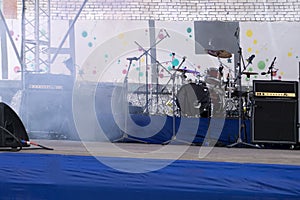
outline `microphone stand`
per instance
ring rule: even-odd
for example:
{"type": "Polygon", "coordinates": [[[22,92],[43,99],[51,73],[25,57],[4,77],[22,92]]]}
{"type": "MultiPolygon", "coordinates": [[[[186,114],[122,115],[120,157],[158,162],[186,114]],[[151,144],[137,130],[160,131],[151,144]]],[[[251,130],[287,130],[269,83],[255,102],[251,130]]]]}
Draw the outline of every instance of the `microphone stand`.
{"type": "Polygon", "coordinates": [[[132,63],[133,60],[137,60],[137,58],[135,57],[132,58],[128,58],[126,59],[130,62],[129,63],[126,74],[124,80],[123,86],[124,90],[123,91],[122,102],[124,105],[124,116],[125,114],[124,123],[124,128],[123,133],[121,137],[113,141],[114,142],[124,141],[125,139],[130,140],[137,142],[146,143],[145,141],[130,137],[130,139],[127,132],[127,127],[128,117],[129,111],[127,101],[128,103],[128,76],[132,63]]]}
{"type": "Polygon", "coordinates": [[[271,74],[270,79],[272,82],[273,78],[273,73],[278,71],[278,69],[274,70],[272,69],[274,69],[274,65],[276,58],[275,56],[267,72],[262,72],[261,75],[271,74]]]}
{"type": "Polygon", "coordinates": [[[248,64],[246,66],[242,55],[242,48],[241,48],[239,43],[237,39],[237,43],[239,48],[238,54],[239,52],[239,62],[237,63],[238,69],[237,77],[236,77],[235,81],[238,81],[239,86],[238,97],[238,107],[239,105],[238,112],[239,119],[238,124],[238,137],[235,143],[226,146],[230,148],[233,147],[240,147],[242,146],[259,148],[258,146],[244,142],[243,141],[241,136],[242,134],[242,129],[244,129],[245,135],[246,138],[246,127],[244,119],[244,116],[242,108],[242,84],[241,77],[242,73],[244,72],[251,62],[248,62],[248,64]],[[243,64],[243,71],[242,70],[241,61],[243,64]]]}
{"type": "MultiPolygon", "coordinates": [[[[127,124],[129,112],[128,105],[126,105],[128,101],[128,77],[131,66],[132,65],[132,61],[139,61],[142,56],[147,55],[147,56],[150,55],[150,57],[154,59],[151,54],[149,54],[149,51],[164,39],[167,37],[171,37],[168,34],[165,36],[153,45],[147,50],[146,50],[140,45],[135,41],[135,45],[136,43],[144,52],[138,57],[127,58],[127,59],[129,62],[129,63],[126,74],[124,79],[123,86],[124,90],[123,94],[124,108],[125,115],[124,128],[123,135],[119,138],[113,141],[114,142],[122,141],[125,139],[143,143],[148,143],[144,141],[134,138],[128,136],[127,129],[127,124]]],[[[147,66],[146,65],[146,110],[148,114],[148,71],[147,66]]],[[[147,60],[146,63],[147,65],[147,60]]]]}

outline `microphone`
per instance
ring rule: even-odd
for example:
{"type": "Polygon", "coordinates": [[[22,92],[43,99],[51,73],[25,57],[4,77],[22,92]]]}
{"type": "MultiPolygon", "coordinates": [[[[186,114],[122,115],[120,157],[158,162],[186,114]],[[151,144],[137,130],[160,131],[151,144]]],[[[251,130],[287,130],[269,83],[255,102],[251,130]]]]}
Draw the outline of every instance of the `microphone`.
{"type": "Polygon", "coordinates": [[[270,73],[269,72],[262,72],[261,75],[265,75],[270,73]]]}
{"type": "Polygon", "coordinates": [[[219,72],[222,77],[223,75],[223,68],[225,67],[221,66],[219,68],[219,72]]]}
{"type": "Polygon", "coordinates": [[[239,27],[237,27],[235,32],[234,35],[234,36],[238,38],[239,34],[239,27]]]}
{"type": "Polygon", "coordinates": [[[269,68],[272,68],[275,62],[276,58],[275,56],[269,68]]]}
{"type": "Polygon", "coordinates": [[[269,68],[268,72],[262,72],[261,75],[263,75],[270,74],[272,71],[272,69],[274,65],[276,58],[275,56],[269,68]]]}
{"type": "Polygon", "coordinates": [[[165,28],[164,31],[166,33],[167,37],[171,38],[170,37],[170,36],[166,30],[165,28]]]}
{"type": "Polygon", "coordinates": [[[131,58],[127,58],[127,60],[132,61],[133,60],[137,61],[139,59],[137,57],[133,57],[131,58]]]}
{"type": "Polygon", "coordinates": [[[183,61],[185,61],[187,57],[185,56],[183,56],[182,60],[183,58],[183,61]]]}
{"type": "Polygon", "coordinates": [[[246,59],[248,63],[252,64],[252,62],[255,57],[255,55],[253,54],[247,59],[246,59]]]}

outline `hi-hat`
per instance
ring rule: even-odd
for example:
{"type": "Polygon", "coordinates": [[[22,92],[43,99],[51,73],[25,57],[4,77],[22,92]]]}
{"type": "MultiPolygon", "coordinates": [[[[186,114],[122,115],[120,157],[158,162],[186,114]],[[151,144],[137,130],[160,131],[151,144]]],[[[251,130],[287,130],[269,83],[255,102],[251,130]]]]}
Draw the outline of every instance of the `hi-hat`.
{"type": "Polygon", "coordinates": [[[250,78],[251,75],[257,75],[259,73],[255,72],[242,72],[242,74],[247,75],[247,78],[250,78]]]}
{"type": "Polygon", "coordinates": [[[229,52],[225,50],[211,50],[207,49],[206,52],[210,55],[215,56],[213,57],[224,58],[231,58],[232,56],[233,55],[229,52]]]}

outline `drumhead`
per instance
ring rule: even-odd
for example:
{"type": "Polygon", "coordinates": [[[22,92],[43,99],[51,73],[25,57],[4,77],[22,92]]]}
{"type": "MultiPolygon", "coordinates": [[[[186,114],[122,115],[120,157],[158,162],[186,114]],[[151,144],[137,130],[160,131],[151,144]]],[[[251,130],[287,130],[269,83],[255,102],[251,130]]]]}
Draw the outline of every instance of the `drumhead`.
{"type": "Polygon", "coordinates": [[[203,84],[190,83],[182,86],[179,90],[177,96],[178,106],[180,110],[182,116],[199,117],[209,117],[210,115],[210,100],[209,91],[207,87],[203,84]]]}

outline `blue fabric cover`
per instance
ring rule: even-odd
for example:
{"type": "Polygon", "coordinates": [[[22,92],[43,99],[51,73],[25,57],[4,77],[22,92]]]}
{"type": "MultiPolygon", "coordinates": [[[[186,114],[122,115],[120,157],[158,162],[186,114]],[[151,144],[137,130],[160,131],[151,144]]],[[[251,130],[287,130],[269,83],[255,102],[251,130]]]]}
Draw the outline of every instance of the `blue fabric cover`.
{"type": "MultiPolygon", "coordinates": [[[[266,199],[270,200],[289,199],[300,199],[300,166],[262,164],[244,164],[215,162],[193,161],[178,160],[166,167],[160,170],[152,172],[140,174],[126,173],[114,170],[99,162],[96,158],[89,156],[80,156],[45,154],[5,153],[0,153],[0,199],[13,199],[32,200],[55,199],[101,199],[118,200],[133,199],[156,200],[160,199],[181,200],[194,199],[198,200],[203,199],[207,200],[212,199],[266,199]]],[[[103,159],[107,159],[113,162],[118,162],[124,165],[133,165],[137,159],[129,158],[116,158],[108,157],[103,159]]],[[[149,159],[149,165],[155,165],[162,160],[149,159]]]]}

